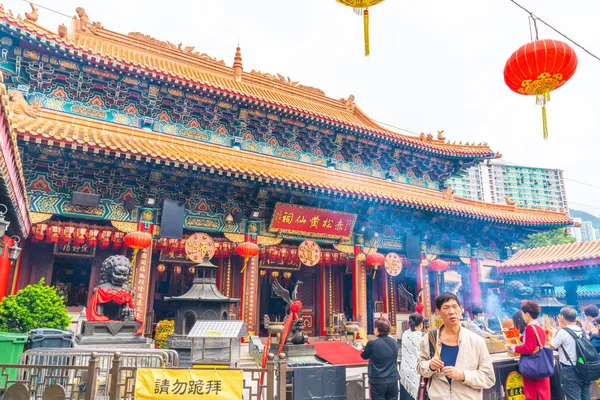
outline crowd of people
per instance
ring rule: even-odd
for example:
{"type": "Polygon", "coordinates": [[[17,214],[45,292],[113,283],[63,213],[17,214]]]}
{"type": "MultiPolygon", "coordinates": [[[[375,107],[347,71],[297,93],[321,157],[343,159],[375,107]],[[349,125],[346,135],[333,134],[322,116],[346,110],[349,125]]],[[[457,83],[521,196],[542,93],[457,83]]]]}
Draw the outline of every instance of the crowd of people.
{"type": "Polygon", "coordinates": [[[395,338],[390,336],[391,324],[386,318],[380,318],[375,321],[375,331],[377,339],[369,341],[362,352],[362,357],[369,360],[368,373],[372,400],[482,399],[484,390],[492,388],[496,381],[492,360],[485,339],[489,338],[499,343],[503,336],[508,354],[519,358],[519,370],[523,379],[523,399],[548,400],[552,399],[551,380],[558,379],[566,400],[591,400],[591,383],[600,377],[600,337],[598,329],[600,321],[598,306],[590,305],[583,310],[585,318],[583,322],[579,320],[577,311],[571,307],[562,307],[557,319],[559,327],[543,326],[538,322],[541,312],[540,305],[530,300],[522,301],[520,310],[512,316],[511,329],[518,332],[516,339],[507,340],[502,325],[498,331],[490,329],[481,308],[472,308],[473,321],[469,318],[465,328],[462,307],[458,298],[453,293],[443,293],[435,300],[436,314],[443,322],[438,329],[424,329],[426,321],[420,313],[410,314],[408,321],[409,329],[402,333],[401,362],[398,368],[398,346],[395,338]],[[557,353],[558,363],[553,362],[557,353]]]}

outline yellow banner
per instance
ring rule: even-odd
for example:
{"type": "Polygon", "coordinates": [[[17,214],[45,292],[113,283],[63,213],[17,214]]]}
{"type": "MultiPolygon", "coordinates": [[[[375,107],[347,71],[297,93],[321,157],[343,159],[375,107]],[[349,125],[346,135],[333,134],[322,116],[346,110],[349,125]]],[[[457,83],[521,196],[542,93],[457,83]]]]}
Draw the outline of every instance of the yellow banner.
{"type": "Polygon", "coordinates": [[[139,368],[137,372],[135,387],[135,400],[168,400],[194,398],[210,400],[228,399],[235,400],[242,400],[243,370],[202,370],[198,369],[188,370],[139,368]]]}

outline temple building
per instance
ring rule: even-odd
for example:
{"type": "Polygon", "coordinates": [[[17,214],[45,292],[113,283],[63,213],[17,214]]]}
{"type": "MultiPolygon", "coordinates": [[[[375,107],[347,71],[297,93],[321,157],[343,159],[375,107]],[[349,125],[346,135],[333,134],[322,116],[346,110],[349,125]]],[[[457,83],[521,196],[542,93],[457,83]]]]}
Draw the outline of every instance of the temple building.
{"type": "Polygon", "coordinates": [[[281,75],[244,70],[241,48],[232,49],[232,61],[220,61],[186,46],[172,44],[138,32],[118,33],[106,28],[80,7],[70,26],[60,25],[55,32],[39,25],[37,12],[20,17],[0,10],[3,131],[17,145],[11,187],[27,200],[26,209],[18,200],[11,209],[24,248],[20,261],[7,270],[7,286],[13,291],[42,279],[60,289],[74,313],[86,305],[99,279],[99,265],[112,254],[132,254],[122,240],[128,232],[143,230],[153,233],[153,244],[137,253],[134,280],[136,316],[146,321],[146,333],[151,332],[152,324],[175,315],[177,303],[164,300],[184,294],[192,284],[195,270],[185,251],[187,237],[202,232],[202,245],[214,249],[213,263],[218,266],[217,285],[224,296],[241,299],[239,307],[232,303],[230,312],[244,320],[251,335],[266,333],[261,321],[266,313],[272,321],[284,318],[285,302],[270,289],[273,279],[290,289],[298,280],[307,335],[323,337],[343,312],[349,320],[361,319],[362,334],[371,333],[374,315],[388,314],[394,327],[409,314],[410,301],[398,293],[400,283],[415,297],[421,288],[425,313],[431,313],[433,295],[444,288],[455,290],[468,305],[481,304],[480,265],[486,260],[495,262],[506,258],[506,247],[532,233],[572,224],[571,218],[564,212],[485,203],[456,197],[445,181],[479,162],[500,156],[484,144],[459,144],[447,140],[443,131],[413,137],[380,127],[358,107],[352,94],[342,99],[328,98],[324,92],[281,75]],[[244,261],[235,251],[242,241],[258,244],[261,253],[244,261]],[[437,259],[436,268],[451,269],[444,275],[428,266],[437,259]],[[376,253],[387,257],[385,263],[371,261],[376,253]]]}
{"type": "Polygon", "coordinates": [[[552,285],[555,290],[556,298],[567,305],[580,309],[590,304],[600,304],[600,240],[521,250],[508,260],[497,265],[497,271],[507,283],[515,279],[534,288],[539,288],[546,284],[552,285]]]}

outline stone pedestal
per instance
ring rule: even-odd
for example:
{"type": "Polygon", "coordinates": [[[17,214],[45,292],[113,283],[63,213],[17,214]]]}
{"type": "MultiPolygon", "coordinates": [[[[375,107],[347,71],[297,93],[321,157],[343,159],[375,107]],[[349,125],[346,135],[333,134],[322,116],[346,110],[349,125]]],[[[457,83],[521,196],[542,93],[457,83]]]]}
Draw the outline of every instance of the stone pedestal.
{"type": "Polygon", "coordinates": [[[83,323],[83,333],[77,336],[75,343],[76,346],[87,347],[118,348],[151,348],[151,342],[142,335],[135,335],[135,332],[141,327],[141,322],[86,322],[83,323]]]}
{"type": "MultiPolygon", "coordinates": [[[[317,361],[316,352],[313,345],[309,344],[296,345],[290,344],[285,344],[282,351],[286,356],[289,362],[313,362],[317,361]]],[[[279,350],[279,344],[271,343],[269,351],[270,353],[277,354],[279,350]]]]}
{"type": "Polygon", "coordinates": [[[191,367],[191,339],[189,339],[184,335],[173,334],[168,336],[166,343],[169,349],[177,351],[179,359],[179,367],[191,367]]]}

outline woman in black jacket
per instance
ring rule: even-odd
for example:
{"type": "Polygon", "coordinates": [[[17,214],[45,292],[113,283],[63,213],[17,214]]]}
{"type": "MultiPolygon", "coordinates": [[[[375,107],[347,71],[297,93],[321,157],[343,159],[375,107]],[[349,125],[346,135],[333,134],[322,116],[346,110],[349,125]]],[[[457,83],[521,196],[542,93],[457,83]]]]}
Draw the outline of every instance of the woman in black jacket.
{"type": "Polygon", "coordinates": [[[398,348],[397,341],[389,335],[391,328],[390,322],[384,318],[379,318],[374,322],[375,332],[378,337],[376,340],[369,341],[361,354],[362,359],[369,360],[368,369],[368,375],[371,394],[370,398],[373,400],[398,400],[398,382],[400,378],[398,368],[398,348]]]}

